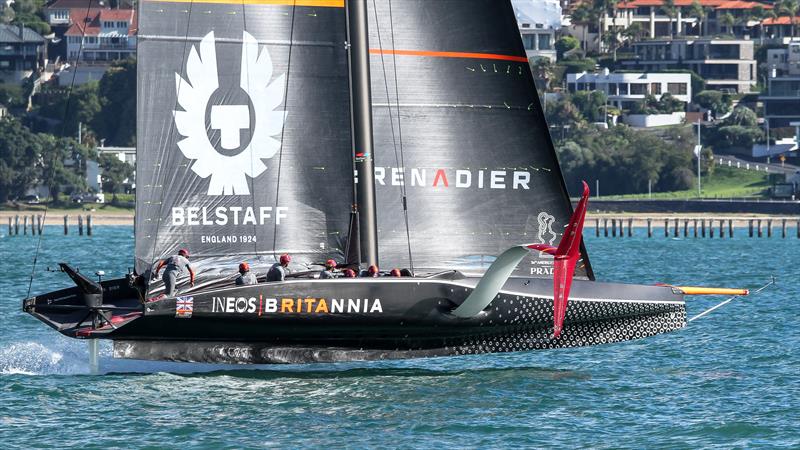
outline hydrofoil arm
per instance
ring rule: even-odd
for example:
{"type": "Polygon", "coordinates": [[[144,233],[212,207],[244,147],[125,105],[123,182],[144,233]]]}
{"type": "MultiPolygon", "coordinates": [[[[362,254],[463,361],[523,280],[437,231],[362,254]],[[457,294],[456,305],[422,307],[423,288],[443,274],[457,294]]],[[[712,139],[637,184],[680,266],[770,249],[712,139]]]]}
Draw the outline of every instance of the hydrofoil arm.
{"type": "Polygon", "coordinates": [[[554,338],[559,337],[562,329],[575,266],[580,256],[580,246],[582,238],[582,231],[589,195],[589,187],[584,181],[582,196],[566,228],[558,247],[551,246],[544,244],[526,244],[513,247],[502,253],[488,269],[474,290],[460,306],[456,308],[452,313],[458,317],[467,318],[477,315],[487,307],[499,292],[518,264],[527,254],[529,250],[538,250],[554,256],[554,338]]]}

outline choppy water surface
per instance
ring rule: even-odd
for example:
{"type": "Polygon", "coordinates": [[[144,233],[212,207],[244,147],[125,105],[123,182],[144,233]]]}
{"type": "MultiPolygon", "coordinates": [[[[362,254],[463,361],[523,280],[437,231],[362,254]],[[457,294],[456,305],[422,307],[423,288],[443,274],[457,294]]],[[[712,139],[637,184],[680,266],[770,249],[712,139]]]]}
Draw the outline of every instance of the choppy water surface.
{"type": "MultiPolygon", "coordinates": [[[[145,447],[185,448],[338,446],[355,447],[576,447],[800,447],[800,239],[749,239],[740,231],[735,239],[646,239],[641,237],[618,239],[586,237],[599,280],[758,287],[775,273],[780,283],[754,298],[735,302],[678,332],[634,342],[578,349],[393,362],[270,367],[259,370],[228,370],[225,366],[208,373],[191,373],[199,367],[111,360],[109,345],[102,348],[102,376],[88,375],[86,343],[66,339],[20,311],[20,301],[25,295],[36,239],[29,237],[0,237],[0,438],[3,448],[56,447],[122,448],[145,447]]],[[[44,238],[39,258],[40,268],[68,259],[88,273],[101,268],[110,276],[123,276],[133,257],[131,227],[96,227],[94,237],[60,236],[54,226],[44,238]]],[[[70,284],[65,274],[38,272],[33,291],[43,292],[70,284]]],[[[691,299],[689,314],[697,313],[721,300],[717,298],[691,299]]]]}

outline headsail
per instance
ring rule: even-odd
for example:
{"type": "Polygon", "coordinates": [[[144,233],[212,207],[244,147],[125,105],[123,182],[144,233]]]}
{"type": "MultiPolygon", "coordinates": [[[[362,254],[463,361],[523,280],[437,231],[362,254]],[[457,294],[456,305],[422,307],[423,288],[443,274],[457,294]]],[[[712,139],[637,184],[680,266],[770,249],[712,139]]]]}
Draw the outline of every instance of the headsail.
{"type": "Polygon", "coordinates": [[[348,77],[343,0],[245,2],[221,0],[213,2],[151,1],[142,1],[138,54],[137,192],[136,265],[140,274],[158,259],[186,246],[201,267],[235,271],[236,265],[221,258],[272,260],[277,253],[290,252],[297,263],[318,263],[332,256],[342,261],[353,198],[348,77]]]}
{"type": "MultiPolygon", "coordinates": [[[[492,263],[492,256],[521,243],[539,242],[552,245],[558,242],[572,211],[510,2],[491,0],[377,0],[370,14],[372,84],[376,155],[376,186],[378,198],[379,251],[382,265],[406,267],[412,264],[421,269],[458,268],[484,270],[492,263]],[[407,204],[408,229],[404,217],[403,204],[407,204]]],[[[516,268],[515,275],[552,276],[552,256],[533,252],[516,268]]],[[[575,274],[579,277],[592,276],[586,252],[575,274]]]]}

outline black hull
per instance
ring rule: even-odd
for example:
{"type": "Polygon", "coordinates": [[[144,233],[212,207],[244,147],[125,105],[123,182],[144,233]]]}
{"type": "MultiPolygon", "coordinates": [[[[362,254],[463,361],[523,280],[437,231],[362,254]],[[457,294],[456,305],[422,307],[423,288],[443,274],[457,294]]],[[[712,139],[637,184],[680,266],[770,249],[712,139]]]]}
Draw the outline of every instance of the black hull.
{"type": "Polygon", "coordinates": [[[487,309],[474,318],[462,319],[450,314],[471,292],[479,278],[448,277],[444,278],[297,280],[243,287],[206,288],[142,305],[122,279],[104,283],[103,307],[111,308],[105,314],[114,316],[110,323],[92,327],[75,288],[25,300],[25,310],[70,337],[114,339],[114,356],[123,358],[199,362],[246,363],[297,363],[397,359],[586,346],[642,338],[679,329],[687,324],[683,297],[667,287],[612,284],[575,280],[561,337],[553,339],[552,280],[511,278],[487,309]]]}

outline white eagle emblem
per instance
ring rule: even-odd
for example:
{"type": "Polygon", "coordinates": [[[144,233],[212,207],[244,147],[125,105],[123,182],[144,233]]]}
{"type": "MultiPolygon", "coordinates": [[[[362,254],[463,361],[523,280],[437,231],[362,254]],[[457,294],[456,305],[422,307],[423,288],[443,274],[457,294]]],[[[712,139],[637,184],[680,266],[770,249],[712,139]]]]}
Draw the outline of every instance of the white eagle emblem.
{"type": "MultiPolygon", "coordinates": [[[[196,46],[192,46],[186,65],[187,81],[176,72],[176,87],[178,103],[183,110],[173,111],[176,128],[184,138],[177,145],[185,157],[194,160],[191,169],[202,178],[211,177],[207,195],[250,195],[246,176],[253,178],[263,173],[267,168],[262,160],[273,157],[280,148],[281,142],[274,137],[281,134],[286,114],[283,110],[275,110],[283,102],[285,86],[285,73],[271,82],[273,67],[271,58],[266,48],[259,52],[259,45],[255,38],[245,31],[243,35],[240,80],[240,87],[249,95],[255,117],[254,128],[249,144],[240,152],[232,157],[218,153],[208,139],[205,116],[207,105],[212,95],[219,87],[214,33],[211,31],[200,41],[198,54],[196,46]]],[[[211,128],[221,130],[221,146],[226,149],[235,149],[240,147],[239,131],[250,127],[250,110],[248,105],[214,105],[211,109],[211,128]]]]}

